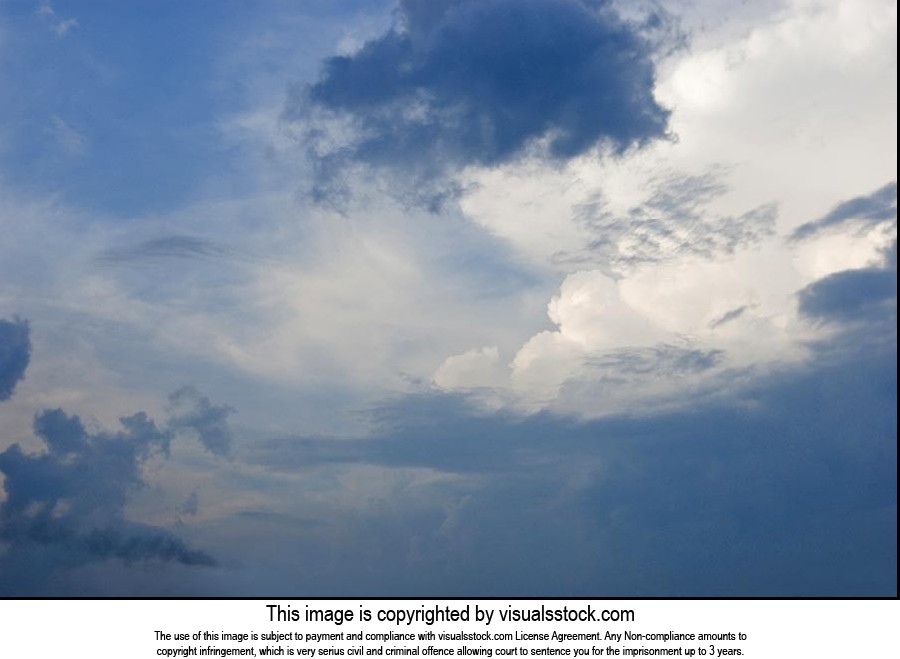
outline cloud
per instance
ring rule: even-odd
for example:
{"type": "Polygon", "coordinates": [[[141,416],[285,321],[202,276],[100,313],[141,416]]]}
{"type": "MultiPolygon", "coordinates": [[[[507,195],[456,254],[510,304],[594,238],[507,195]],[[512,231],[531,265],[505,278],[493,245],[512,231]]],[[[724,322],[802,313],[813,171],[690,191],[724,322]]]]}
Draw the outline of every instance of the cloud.
{"type": "Polygon", "coordinates": [[[741,317],[749,308],[746,304],[724,313],[721,317],[711,320],[708,325],[709,329],[714,329],[729,322],[741,317]]]}
{"type": "MultiPolygon", "coordinates": [[[[745,386],[750,371],[761,372],[801,361],[808,356],[803,341],[810,331],[776,285],[763,290],[758,278],[751,288],[740,272],[756,272],[766,252],[744,250],[731,257],[646,266],[617,281],[598,270],[584,270],[567,275],[547,306],[547,315],[556,327],[535,333],[511,355],[507,381],[499,386],[507,405],[532,410],[547,408],[593,418],[626,412],[637,413],[680,405],[690,406],[735,387],[745,386]]],[[[434,380],[443,387],[465,390],[472,386],[462,380],[434,380]]]]}
{"type": "Polygon", "coordinates": [[[215,242],[194,236],[178,235],[169,235],[146,240],[130,245],[105,249],[94,258],[100,263],[116,265],[144,261],[157,261],[171,259],[211,258],[217,258],[230,255],[230,250],[215,242]]]}
{"type": "Polygon", "coordinates": [[[891,182],[868,195],[856,197],[839,203],[821,218],[798,227],[788,238],[788,245],[794,250],[798,267],[817,280],[848,270],[862,270],[883,267],[883,262],[896,252],[897,219],[896,194],[896,182],[891,182]]]}
{"type": "Polygon", "coordinates": [[[199,508],[199,493],[194,489],[183,503],[179,511],[180,514],[186,516],[194,516],[198,514],[199,508]]]}
{"type": "Polygon", "coordinates": [[[641,26],[624,22],[607,3],[584,0],[406,0],[400,3],[399,24],[352,54],[327,58],[318,82],[295,90],[286,109],[286,118],[296,122],[310,122],[318,111],[343,120],[343,143],[317,127],[308,132],[321,159],[320,174],[332,177],[345,161],[402,169],[424,179],[444,173],[447,168],[474,165],[492,166],[511,161],[539,143],[544,154],[555,160],[567,160],[601,144],[618,153],[666,135],[668,113],[654,98],[654,48],[642,34],[641,26]]]}
{"type": "MultiPolygon", "coordinates": [[[[214,405],[191,387],[174,393],[171,400],[178,405],[178,413],[160,426],[143,411],[120,419],[120,431],[89,430],[79,416],[66,414],[62,409],[47,409],[34,416],[33,432],[44,443],[45,452],[28,454],[16,443],[0,453],[0,471],[4,479],[5,500],[0,505],[0,541],[6,548],[0,559],[0,582],[5,588],[33,593],[35,588],[46,588],[48,576],[74,567],[115,559],[130,563],[150,561],[195,566],[213,566],[218,563],[210,554],[192,547],[163,528],[128,520],[124,512],[131,496],[146,486],[144,471],[152,462],[168,458],[172,442],[183,429],[193,429],[204,446],[213,454],[222,455],[228,448],[232,436],[225,420],[232,408],[214,405]]],[[[196,513],[196,497],[191,508],[196,513]]]]}
{"type": "Polygon", "coordinates": [[[896,269],[868,268],[838,272],[815,282],[801,290],[798,294],[800,312],[806,316],[823,321],[858,322],[874,314],[882,314],[884,308],[896,309],[897,291],[897,276],[896,269]]]}
{"type": "MultiPolygon", "coordinates": [[[[747,204],[747,197],[732,181],[732,168],[712,165],[693,173],[667,169],[666,161],[573,165],[546,180],[545,169],[486,175],[487,186],[463,200],[462,207],[488,229],[508,236],[536,259],[545,259],[566,272],[558,293],[549,300],[546,313],[556,327],[534,333],[511,357],[496,357],[492,364],[472,351],[451,356],[435,371],[434,382],[445,389],[472,390],[489,382],[501,391],[492,398],[533,410],[547,408],[589,416],[696,404],[697,400],[749,384],[761,374],[809,359],[808,346],[857,314],[878,312],[871,305],[890,304],[897,292],[890,273],[880,271],[894,257],[896,236],[895,184],[890,184],[867,196],[838,203],[797,240],[777,228],[782,216],[776,203],[747,204]],[[697,355],[715,355],[704,369],[677,369],[671,349],[697,355]],[[653,367],[635,371],[621,355],[639,355],[653,367]],[[568,211],[571,231],[566,234],[557,228],[568,211]],[[553,255],[547,248],[550,243],[569,246],[553,255]]],[[[663,149],[675,151],[682,145],[660,145],[663,149]]]]}
{"type": "Polygon", "coordinates": [[[561,252],[553,257],[556,262],[571,264],[593,263],[611,273],[619,275],[636,266],[691,257],[714,258],[732,254],[740,249],[757,244],[773,234],[778,214],[778,204],[768,202],[734,215],[714,211],[711,207],[729,191],[720,168],[712,168],[704,173],[691,175],[680,173],[663,174],[648,183],[647,198],[625,210],[612,209],[600,193],[595,192],[573,209],[573,220],[587,231],[589,238],[584,249],[571,253],[561,252]]]}
{"type": "MultiPolygon", "coordinates": [[[[646,107],[663,108],[665,126],[645,142],[616,127],[593,125],[596,85],[568,83],[601,79],[581,54],[598,28],[644,34],[601,2],[433,2],[402,3],[392,31],[378,18],[359,29],[357,6],[336,20],[325,6],[308,22],[306,7],[205,23],[187,41],[212,44],[245,63],[213,62],[212,117],[193,127],[152,112],[201,161],[224,111],[263,118],[267,139],[216,150],[214,179],[190,188],[208,199],[159,216],[125,202],[110,217],[91,206],[113,190],[107,185],[74,212],[50,197],[26,208],[3,189],[2,301],[40,325],[41,354],[3,411],[4,443],[19,441],[19,474],[44,464],[61,472],[80,460],[87,437],[147,437],[152,447],[125,491],[125,507],[58,500],[32,541],[2,543],[4,585],[22,572],[49,590],[73,563],[90,593],[111,573],[159,594],[155,564],[186,578],[180,592],[245,586],[255,596],[293,588],[312,593],[539,594],[883,591],[895,559],[895,358],[883,336],[874,354],[872,318],[891,314],[890,278],[873,266],[885,242],[847,236],[879,227],[877,200],[848,216],[842,205],[896,180],[896,2],[787,2],[744,24],[721,2],[698,19],[724,22],[666,61],[646,43],[634,59],[660,80],[643,86],[627,65],[600,72],[636,81],[646,107]],[[291,195],[307,164],[291,137],[305,130],[325,178],[373,177],[372,196],[342,218],[291,195]],[[254,435],[290,437],[263,447],[250,466],[230,431],[230,411],[192,391],[174,395],[166,414],[153,412],[144,398],[175,373],[195,383],[210,377],[231,391],[254,435]],[[443,194],[460,194],[461,206],[432,219],[380,198],[376,185],[393,178],[411,186],[436,175],[443,194]],[[512,391],[525,378],[559,387],[559,399],[535,415],[510,405],[488,413],[475,387],[512,391]],[[350,409],[416,386],[430,376],[449,391],[401,399],[377,409],[371,435],[350,409]],[[516,54],[558,54],[520,80],[502,73],[516,54]],[[255,268],[234,268],[223,244],[280,256],[255,268]],[[168,536],[188,552],[208,548],[231,572],[195,569],[168,536]],[[497,30],[499,18],[534,17],[549,6],[537,30],[497,30]],[[285,72],[313,83],[295,94],[280,125],[285,72]],[[41,416],[39,440],[27,431],[34,409],[58,406],[79,413],[41,416]],[[140,408],[155,428],[130,431],[115,418],[140,408]],[[832,217],[807,240],[784,244],[800,224],[832,217]],[[328,61],[317,82],[311,73],[322,52],[340,41],[341,57],[328,61]],[[863,353],[850,361],[834,335],[863,353]],[[534,34],[563,35],[540,45],[534,34]],[[373,75],[382,66],[394,88],[373,75]],[[572,14],[590,19],[570,30],[572,14]],[[316,431],[352,439],[315,438],[316,431]]],[[[92,158],[52,160],[96,169],[97,158],[135,153],[103,131],[88,131],[92,158]]],[[[25,522],[49,505],[36,489],[53,480],[42,471],[39,479],[16,478],[25,522]]],[[[54,111],[83,130],[71,103],[91,97],[75,75],[70,102],[29,112],[39,131],[54,111]]],[[[28,173],[28,130],[11,132],[10,173],[28,173]]],[[[141,188],[164,205],[177,202],[151,171],[141,188]]],[[[38,41],[55,49],[85,32],[57,40],[40,20],[38,41]]],[[[127,61],[100,76],[118,90],[127,61]]],[[[127,133],[159,136],[139,121],[127,121],[127,133]]],[[[51,61],[37,49],[21,62],[51,61]]],[[[165,84],[152,100],[173,96],[165,84]]]]}
{"type": "Polygon", "coordinates": [[[200,394],[194,387],[185,386],[170,395],[169,400],[172,405],[170,427],[174,429],[188,429],[194,431],[202,445],[211,453],[221,457],[229,454],[233,438],[227,419],[236,410],[228,405],[217,406],[211,403],[209,398],[200,394]]]}
{"type": "Polygon", "coordinates": [[[897,181],[893,181],[868,195],[854,198],[839,204],[823,217],[800,226],[791,235],[791,241],[804,240],[822,231],[840,226],[848,222],[854,222],[865,227],[875,225],[892,220],[896,220],[897,214],[897,181]]]}
{"type": "MultiPolygon", "coordinates": [[[[492,473],[519,468],[514,443],[517,436],[554,428],[559,420],[549,415],[537,415],[527,420],[510,413],[499,412],[488,415],[477,413],[464,395],[449,393],[422,393],[399,398],[381,405],[372,412],[378,430],[368,437],[341,440],[306,438],[287,438],[267,441],[253,451],[251,459],[275,470],[291,470],[328,464],[357,463],[394,467],[423,467],[458,473],[492,473]]],[[[576,430],[569,437],[577,437],[579,425],[562,423],[576,430]]],[[[548,441],[554,441],[554,434],[547,434],[548,441]]]]}
{"type": "Polygon", "coordinates": [[[433,378],[434,383],[440,387],[448,389],[498,386],[503,384],[503,376],[502,367],[499,361],[499,352],[497,346],[489,346],[478,349],[470,350],[462,354],[447,358],[435,372],[433,378]]]}
{"type": "Polygon", "coordinates": [[[85,562],[105,559],[178,561],[186,564],[213,565],[214,561],[209,555],[189,548],[179,540],[159,529],[126,522],[122,515],[129,493],[143,485],[141,468],[152,456],[167,453],[173,436],[171,430],[161,429],[143,412],[120,419],[123,430],[113,433],[87,431],[79,417],[55,409],[42,411],[34,420],[34,433],[43,440],[47,453],[26,455],[17,443],[0,453],[0,470],[3,474],[6,499],[0,508],[0,540],[7,544],[9,553],[27,552],[29,546],[56,546],[65,556],[65,561],[85,562]]]}
{"type": "MultiPolygon", "coordinates": [[[[376,409],[377,427],[371,435],[350,440],[303,438],[273,440],[259,447],[250,458],[274,471],[306,478],[326,467],[348,469],[347,481],[359,479],[363,467],[415,474],[429,469],[449,477],[396,479],[389,502],[339,521],[333,513],[328,522],[339,528],[342,559],[361,551],[371,558],[365,568],[350,560],[324,561],[306,542],[304,569],[321,565],[332,593],[361,596],[369,593],[518,596],[590,595],[617,596],[888,596],[896,594],[896,342],[850,351],[840,336],[827,347],[841,356],[763,377],[739,396],[662,414],[631,414],[584,422],[545,412],[529,415],[482,411],[462,395],[435,393],[399,398],[376,409]]],[[[692,368],[705,365],[689,358],[692,368]]]]}
{"type": "Polygon", "coordinates": [[[67,153],[73,155],[83,155],[87,153],[90,147],[90,140],[83,134],[70,124],[57,115],[51,116],[51,124],[50,133],[62,149],[67,153]]]}
{"type": "Polygon", "coordinates": [[[661,344],[648,348],[615,350],[593,359],[588,360],[587,364],[595,370],[607,370],[616,375],[642,375],[653,374],[659,376],[672,376],[700,372],[713,368],[721,361],[723,350],[709,350],[689,349],[671,345],[661,344]]]}
{"type": "Polygon", "coordinates": [[[29,362],[31,349],[29,326],[25,320],[15,319],[11,321],[0,319],[0,401],[6,400],[11,397],[17,383],[23,378],[29,362]]]}
{"type": "Polygon", "coordinates": [[[79,25],[78,21],[73,18],[64,19],[55,11],[49,3],[41,3],[35,13],[45,21],[50,29],[59,37],[63,37],[70,31],[79,25]]]}

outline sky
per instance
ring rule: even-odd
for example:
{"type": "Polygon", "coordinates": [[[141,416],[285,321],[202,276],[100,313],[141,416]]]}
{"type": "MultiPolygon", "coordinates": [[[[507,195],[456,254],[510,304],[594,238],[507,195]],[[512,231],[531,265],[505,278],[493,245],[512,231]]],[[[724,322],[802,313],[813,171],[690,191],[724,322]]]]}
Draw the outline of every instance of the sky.
{"type": "Polygon", "coordinates": [[[348,596],[841,597],[897,595],[897,14],[891,0],[325,0],[204,3],[0,0],[0,596],[348,596]]]}

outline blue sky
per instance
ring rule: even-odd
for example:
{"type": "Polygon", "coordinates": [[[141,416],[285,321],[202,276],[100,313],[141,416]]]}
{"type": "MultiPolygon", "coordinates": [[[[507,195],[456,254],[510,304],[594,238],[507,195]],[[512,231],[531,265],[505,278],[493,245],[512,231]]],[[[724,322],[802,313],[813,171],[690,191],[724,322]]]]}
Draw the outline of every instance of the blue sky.
{"type": "Polygon", "coordinates": [[[896,278],[896,5],[882,0],[648,1],[538,0],[144,3],[0,0],[0,548],[0,593],[14,595],[895,596],[897,587],[896,278]]]}

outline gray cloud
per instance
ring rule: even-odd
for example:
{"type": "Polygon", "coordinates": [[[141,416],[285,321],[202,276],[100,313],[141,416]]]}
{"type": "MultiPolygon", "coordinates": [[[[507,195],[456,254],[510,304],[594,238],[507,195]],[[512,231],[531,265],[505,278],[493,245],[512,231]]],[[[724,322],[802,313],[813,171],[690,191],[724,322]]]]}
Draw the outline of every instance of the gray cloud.
{"type": "Polygon", "coordinates": [[[209,398],[200,394],[194,387],[186,386],[171,394],[169,398],[172,407],[169,427],[173,429],[185,429],[193,431],[206,449],[215,455],[224,456],[229,454],[233,438],[227,419],[236,410],[228,405],[217,406],[211,403],[209,398]]]}
{"type": "Polygon", "coordinates": [[[564,161],[602,143],[617,153],[666,135],[668,112],[654,100],[654,47],[641,33],[645,29],[660,27],[665,17],[656,13],[641,27],[621,20],[608,3],[582,0],[402,0],[398,25],[350,55],[326,59],[320,79],[314,84],[294,90],[284,114],[288,120],[310,124],[318,111],[350,121],[356,137],[345,145],[330,144],[314,126],[307,133],[318,159],[319,182],[316,193],[321,197],[335,194],[344,164],[352,162],[401,169],[419,183],[442,175],[450,168],[471,164],[494,165],[516,158],[541,139],[546,140],[546,156],[564,161]]]}
{"type": "Polygon", "coordinates": [[[125,264],[144,261],[156,261],[173,259],[218,258],[232,255],[232,251],[218,243],[197,237],[181,235],[169,235],[139,242],[134,244],[106,249],[99,253],[95,258],[98,263],[113,265],[125,264]]]}
{"type": "Polygon", "coordinates": [[[29,326],[27,322],[21,319],[7,320],[0,319],[0,401],[10,398],[17,383],[23,378],[29,362],[31,349],[29,326]]]}
{"type": "Polygon", "coordinates": [[[868,195],[857,197],[839,204],[823,217],[802,225],[796,229],[790,237],[791,242],[806,239],[824,230],[850,222],[854,222],[867,226],[879,224],[886,221],[895,220],[897,216],[897,181],[893,181],[868,195]]]}
{"type": "Polygon", "coordinates": [[[614,378],[619,375],[642,375],[657,374],[663,376],[674,376],[705,371],[720,363],[724,353],[720,350],[700,350],[663,344],[648,348],[630,348],[614,350],[589,360],[586,365],[593,371],[594,378],[605,372],[614,378]]]}
{"type": "Polygon", "coordinates": [[[597,265],[612,275],[619,274],[622,268],[642,263],[654,263],[689,254],[707,257],[733,253],[741,247],[756,243],[773,233],[778,210],[775,203],[764,204],[736,216],[715,214],[708,209],[709,205],[729,190],[722,180],[724,172],[715,169],[699,175],[671,174],[650,182],[652,191],[645,202],[621,214],[610,211],[600,192],[576,209],[575,220],[595,237],[581,253],[559,253],[554,257],[558,262],[597,265]]]}
{"type": "Polygon", "coordinates": [[[9,545],[12,552],[25,551],[30,544],[53,545],[66,554],[66,560],[101,560],[114,557],[129,560],[176,560],[187,564],[212,565],[215,561],[205,553],[188,549],[181,541],[159,529],[124,522],[122,514],[129,493],[143,485],[141,467],[152,456],[167,452],[173,435],[170,430],[161,429],[143,412],[121,419],[122,430],[115,433],[89,433],[79,418],[57,409],[43,411],[35,417],[34,432],[43,440],[48,452],[42,454],[25,454],[16,443],[0,454],[0,468],[5,480],[6,499],[0,508],[0,539],[9,545]]]}
{"type": "MultiPolygon", "coordinates": [[[[314,566],[316,578],[296,577],[317,594],[363,595],[388,592],[394,595],[521,596],[867,596],[896,594],[896,325],[888,308],[880,307],[854,327],[812,347],[816,357],[806,366],[763,376],[737,399],[730,397],[676,411],[582,422],[545,412],[529,416],[484,412],[459,395],[422,394],[391,401],[373,412],[377,430],[359,439],[289,438],[267,442],[250,454],[251,461],[274,470],[314,474],[329,473],[343,465],[372,465],[388,469],[426,468],[453,475],[453,479],[393,491],[391,503],[362,518],[328,519],[335,529],[290,545],[302,552],[305,571],[314,566]],[[366,555],[365,568],[353,556],[366,555]],[[339,532],[339,547],[328,540],[339,532]]],[[[716,356],[671,350],[668,360],[689,369],[706,367],[716,356]]],[[[625,361],[643,369],[654,355],[622,355],[625,361]]],[[[274,578],[268,588],[282,593],[274,578]]]]}
{"type": "Polygon", "coordinates": [[[727,312],[720,317],[712,321],[707,325],[711,330],[721,326],[742,316],[747,311],[749,307],[745,305],[731,310],[727,312]]]}
{"type": "Polygon", "coordinates": [[[179,511],[182,515],[189,516],[196,516],[199,510],[199,497],[198,493],[195,489],[183,503],[179,511]]]}
{"type": "MultiPolygon", "coordinates": [[[[309,473],[336,464],[367,464],[390,468],[423,467],[457,475],[458,480],[393,492],[391,505],[362,519],[328,520],[341,529],[339,546],[329,545],[328,535],[291,544],[292,550],[302,548],[306,570],[315,569],[316,579],[296,575],[313,593],[349,595],[566,596],[809,596],[892,595],[896,593],[896,391],[895,348],[768,379],[742,404],[715,404],[676,413],[579,423],[544,413],[526,418],[480,413],[456,396],[416,396],[381,408],[381,430],[359,441],[311,439],[272,442],[255,458],[272,469],[309,473]],[[365,569],[352,557],[366,555],[365,569]]],[[[269,589],[283,592],[273,578],[269,589]]]]}
{"type": "Polygon", "coordinates": [[[45,453],[25,453],[17,443],[0,453],[0,471],[4,478],[5,499],[0,507],[0,541],[7,547],[0,560],[0,586],[30,592],[45,586],[46,579],[62,570],[115,558],[128,563],[141,562],[176,563],[187,566],[214,566],[217,562],[208,553],[189,547],[185,542],[164,529],[128,521],[123,514],[130,495],[145,486],[142,470],[150,459],[168,457],[171,444],[181,430],[191,429],[210,452],[220,455],[227,449],[231,436],[226,420],[231,408],[214,405],[192,388],[184,388],[171,397],[178,405],[178,413],[161,427],[143,411],[120,419],[121,429],[114,432],[88,430],[80,418],[58,409],[45,410],[36,415],[33,426],[35,435],[43,441],[45,453]]]}
{"type": "Polygon", "coordinates": [[[828,276],[809,285],[798,293],[800,311],[805,316],[826,322],[832,321],[843,322],[861,322],[874,315],[881,316],[887,308],[896,310],[897,286],[896,269],[867,268],[840,272],[828,276]]]}

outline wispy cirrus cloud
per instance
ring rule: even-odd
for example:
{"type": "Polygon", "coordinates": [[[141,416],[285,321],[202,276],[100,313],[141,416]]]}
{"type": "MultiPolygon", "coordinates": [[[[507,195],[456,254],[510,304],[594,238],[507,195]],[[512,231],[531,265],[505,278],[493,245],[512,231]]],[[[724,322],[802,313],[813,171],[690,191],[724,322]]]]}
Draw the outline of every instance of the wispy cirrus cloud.
{"type": "Polygon", "coordinates": [[[167,235],[127,245],[106,248],[94,257],[96,262],[109,265],[122,265],[135,262],[154,261],[173,259],[212,258],[220,258],[234,255],[234,251],[213,241],[195,236],[183,235],[167,235]]]}
{"type": "Polygon", "coordinates": [[[49,3],[42,2],[34,12],[45,21],[49,29],[59,37],[63,37],[79,25],[78,21],[74,18],[64,18],[57,13],[49,3]]]}
{"type": "Polygon", "coordinates": [[[554,261],[571,265],[592,265],[614,275],[621,275],[637,266],[694,257],[711,259],[732,254],[741,249],[758,244],[774,234],[778,212],[778,203],[766,202],[737,214],[722,214],[712,210],[716,201],[729,192],[725,171],[713,167],[701,174],[667,174],[648,182],[649,192],[642,202],[626,209],[610,209],[601,191],[595,192],[573,209],[573,221],[585,229],[588,237],[583,248],[572,253],[562,251],[554,256],[554,261]]]}
{"type": "Polygon", "coordinates": [[[87,136],[57,114],[50,117],[50,132],[53,137],[62,150],[71,155],[84,155],[90,150],[90,141],[87,136]]]}

